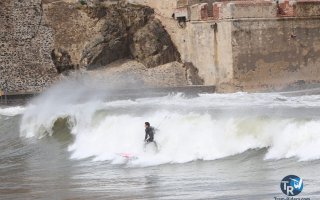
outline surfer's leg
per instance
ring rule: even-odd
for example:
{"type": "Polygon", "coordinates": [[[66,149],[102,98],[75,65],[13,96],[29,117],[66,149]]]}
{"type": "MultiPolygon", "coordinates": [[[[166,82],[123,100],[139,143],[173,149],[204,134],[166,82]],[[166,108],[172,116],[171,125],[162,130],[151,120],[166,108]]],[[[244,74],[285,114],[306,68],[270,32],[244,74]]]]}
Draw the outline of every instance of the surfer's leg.
{"type": "Polygon", "coordinates": [[[157,153],[159,151],[158,146],[156,142],[157,141],[153,141],[154,144],[156,148],[157,153]]]}
{"type": "Polygon", "coordinates": [[[150,143],[148,140],[144,142],[144,152],[146,152],[146,147],[148,143],[150,143]]]}

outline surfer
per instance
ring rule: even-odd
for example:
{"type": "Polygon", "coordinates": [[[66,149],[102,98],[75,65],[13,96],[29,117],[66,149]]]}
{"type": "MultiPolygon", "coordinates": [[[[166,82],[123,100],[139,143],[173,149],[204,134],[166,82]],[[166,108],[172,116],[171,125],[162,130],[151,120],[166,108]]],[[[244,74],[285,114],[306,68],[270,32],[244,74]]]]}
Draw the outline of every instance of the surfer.
{"type": "Polygon", "coordinates": [[[156,141],[154,141],[154,138],[155,130],[152,126],[151,127],[149,122],[145,122],[145,140],[144,138],[145,143],[144,147],[145,149],[146,145],[152,142],[155,144],[156,149],[158,149],[158,147],[156,141]]]}

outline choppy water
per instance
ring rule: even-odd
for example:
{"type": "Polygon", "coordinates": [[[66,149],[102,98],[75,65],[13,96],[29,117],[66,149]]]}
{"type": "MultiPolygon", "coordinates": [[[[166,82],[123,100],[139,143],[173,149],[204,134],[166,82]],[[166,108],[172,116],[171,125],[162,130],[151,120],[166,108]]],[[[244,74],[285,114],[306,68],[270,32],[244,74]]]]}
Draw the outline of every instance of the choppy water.
{"type": "Polygon", "coordinates": [[[0,199],[274,199],[275,196],[284,197],[280,189],[280,180],[291,173],[304,179],[304,191],[298,196],[320,199],[320,95],[288,97],[276,93],[264,94],[248,94],[244,93],[226,94],[202,94],[198,97],[187,98],[182,95],[170,95],[163,97],[106,102],[97,97],[80,102],[77,93],[65,93],[64,97],[54,98],[54,89],[35,100],[28,107],[18,107],[0,108],[0,199]],[[161,150],[157,154],[149,147],[143,152],[144,121],[149,121],[159,129],[155,137],[161,150]],[[139,159],[127,160],[120,156],[121,152],[135,155],[139,159]]]}

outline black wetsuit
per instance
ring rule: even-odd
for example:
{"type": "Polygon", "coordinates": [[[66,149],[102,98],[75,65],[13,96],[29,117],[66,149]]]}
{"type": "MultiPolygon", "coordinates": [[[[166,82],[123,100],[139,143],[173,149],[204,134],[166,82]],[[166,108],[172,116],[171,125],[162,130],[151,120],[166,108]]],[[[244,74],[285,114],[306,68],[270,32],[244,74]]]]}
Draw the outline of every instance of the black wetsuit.
{"type": "Polygon", "coordinates": [[[149,143],[150,142],[154,142],[154,132],[155,134],[154,128],[150,126],[151,127],[147,127],[145,130],[145,141],[149,143]]]}

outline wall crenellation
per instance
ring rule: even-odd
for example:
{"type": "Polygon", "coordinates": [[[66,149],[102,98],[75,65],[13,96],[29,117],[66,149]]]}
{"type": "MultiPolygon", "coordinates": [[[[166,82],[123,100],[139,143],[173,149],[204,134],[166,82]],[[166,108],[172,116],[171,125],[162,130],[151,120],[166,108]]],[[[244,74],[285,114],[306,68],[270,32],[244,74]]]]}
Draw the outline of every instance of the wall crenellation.
{"type": "Polygon", "coordinates": [[[182,17],[186,19],[186,20],[195,21],[222,20],[229,19],[253,18],[257,18],[296,17],[306,17],[319,16],[320,6],[319,1],[315,0],[312,1],[308,0],[285,0],[281,1],[269,0],[222,0],[218,1],[206,0],[200,1],[202,0],[188,1],[182,0],[177,2],[177,7],[175,11],[175,15],[177,19],[182,17]]]}

